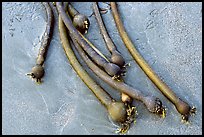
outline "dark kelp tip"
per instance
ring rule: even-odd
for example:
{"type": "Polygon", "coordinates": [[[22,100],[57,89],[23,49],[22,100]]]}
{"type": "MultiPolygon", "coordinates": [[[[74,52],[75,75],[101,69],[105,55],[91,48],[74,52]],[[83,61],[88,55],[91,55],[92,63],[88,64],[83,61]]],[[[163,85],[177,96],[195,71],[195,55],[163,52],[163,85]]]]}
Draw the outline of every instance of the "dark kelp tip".
{"type": "Polygon", "coordinates": [[[153,96],[147,96],[143,98],[143,102],[146,106],[150,112],[154,113],[162,117],[165,117],[166,113],[165,109],[166,110],[162,103],[162,101],[160,99],[153,96]]]}
{"type": "Polygon", "coordinates": [[[74,26],[78,29],[76,30],[79,30],[82,34],[87,33],[90,25],[90,22],[86,16],[82,14],[76,14],[78,15],[74,16],[73,21],[74,26]]]}
{"type": "Polygon", "coordinates": [[[182,121],[188,121],[189,120],[189,116],[193,114],[195,114],[196,110],[196,108],[194,107],[192,107],[187,103],[179,98],[179,99],[175,105],[177,110],[178,110],[178,111],[182,116],[182,121]]]}
{"type": "Polygon", "coordinates": [[[126,104],[126,110],[127,114],[126,112],[127,117],[126,115],[126,121],[122,122],[124,123],[121,123],[120,127],[116,130],[116,133],[123,134],[124,134],[129,130],[130,126],[130,125],[133,121],[135,125],[136,121],[136,115],[138,114],[136,109],[137,108],[128,104],[127,106],[126,104]]]}
{"type": "Polygon", "coordinates": [[[196,113],[196,109],[193,105],[193,107],[190,107],[188,113],[184,114],[181,115],[182,121],[182,122],[187,123],[188,123],[189,119],[190,116],[195,114],[196,113]]]}
{"type": "Polygon", "coordinates": [[[118,66],[123,67],[125,63],[125,61],[121,54],[120,53],[115,51],[114,53],[113,51],[111,58],[111,62],[118,65],[118,66]]]}
{"type": "Polygon", "coordinates": [[[35,65],[32,69],[32,71],[31,72],[26,74],[27,76],[31,76],[31,78],[36,79],[36,83],[40,84],[41,83],[41,79],[44,75],[45,72],[43,67],[40,65],[35,65]]]}
{"type": "Polygon", "coordinates": [[[162,104],[161,100],[158,98],[156,98],[155,103],[155,113],[157,114],[163,118],[167,117],[166,116],[166,110],[164,106],[162,104]]]}

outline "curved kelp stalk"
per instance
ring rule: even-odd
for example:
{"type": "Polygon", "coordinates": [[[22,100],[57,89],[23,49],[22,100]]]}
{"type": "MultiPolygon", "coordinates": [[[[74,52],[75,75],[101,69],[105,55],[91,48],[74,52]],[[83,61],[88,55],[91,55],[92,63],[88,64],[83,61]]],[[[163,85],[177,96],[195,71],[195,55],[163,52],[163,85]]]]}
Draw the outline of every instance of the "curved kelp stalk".
{"type": "Polygon", "coordinates": [[[116,4],[115,2],[111,2],[112,15],[113,15],[117,28],[122,39],[127,48],[131,54],[132,56],[142,69],[145,73],[158,88],[163,94],[165,96],[173,103],[178,111],[182,116],[182,120],[187,121],[188,121],[189,115],[195,113],[195,107],[190,107],[190,105],[186,102],[185,102],[180,98],[164,83],[156,74],[147,63],[139,53],[136,49],[134,45],[128,36],[127,32],[126,32],[122,22],[119,15],[116,4]]]}
{"type": "Polygon", "coordinates": [[[93,72],[100,78],[105,82],[122,93],[123,92],[129,96],[140,101],[144,103],[147,108],[150,112],[155,113],[162,116],[165,116],[165,110],[163,106],[162,107],[162,103],[159,98],[158,98],[151,96],[146,96],[140,91],[128,85],[121,81],[117,81],[112,79],[107,73],[102,70],[95,64],[89,58],[80,46],[77,46],[75,45],[78,51],[78,52],[84,61],[93,72]]]}
{"type": "Polygon", "coordinates": [[[43,35],[41,44],[38,55],[36,62],[36,65],[33,67],[31,72],[25,75],[31,76],[31,78],[36,79],[37,84],[38,83],[41,83],[41,79],[44,75],[44,69],[43,65],[46,58],[47,51],[50,44],[51,39],[52,37],[54,21],[54,18],[52,10],[48,2],[42,2],[42,3],[46,10],[47,20],[46,29],[43,35]]]}
{"type": "MultiPolygon", "coordinates": [[[[102,70],[94,63],[92,61],[86,54],[79,44],[75,44],[77,50],[80,55],[84,61],[93,72],[100,78],[105,82],[122,93],[123,92],[129,96],[140,101],[144,103],[147,108],[150,112],[155,113],[159,115],[164,117],[165,115],[165,110],[163,106],[162,107],[162,103],[159,98],[157,98],[153,96],[146,96],[140,91],[136,89],[135,89],[121,81],[117,81],[112,79],[107,73],[102,70]]],[[[70,32],[70,36],[74,39],[75,39],[73,33],[70,32]]]]}
{"type": "MultiPolygon", "coordinates": [[[[108,34],[108,33],[105,26],[102,18],[96,1],[95,3],[94,1],[93,6],[94,14],[100,29],[102,35],[107,47],[111,54],[111,62],[118,65],[119,66],[123,69],[125,69],[125,61],[121,54],[117,49],[117,48],[108,34]]],[[[121,96],[123,102],[127,102],[129,105],[132,101],[132,100],[129,96],[124,93],[122,93],[121,96]]]]}
{"type": "Polygon", "coordinates": [[[90,22],[87,17],[83,14],[79,13],[69,2],[68,6],[68,10],[69,14],[73,19],[72,19],[73,21],[72,22],[75,27],[80,33],[79,33],[81,36],[93,49],[94,50],[103,58],[108,62],[111,62],[94,46],[84,35],[83,37],[84,32],[86,34],[88,31],[89,25],[90,27],[90,22]]]}
{"type": "Polygon", "coordinates": [[[100,66],[111,76],[119,75],[120,71],[120,67],[113,63],[109,62],[100,56],[88,43],[84,40],[80,34],[80,32],[74,27],[70,18],[69,19],[65,11],[61,2],[56,2],[56,4],[58,11],[61,16],[62,19],[69,31],[74,37],[80,45],[93,60],[96,64],[100,66]]]}
{"type": "Polygon", "coordinates": [[[94,14],[100,29],[102,35],[106,44],[106,45],[112,56],[111,57],[111,62],[112,62],[118,65],[118,66],[123,67],[125,63],[125,61],[121,54],[120,53],[117,49],[115,45],[109,36],[105,26],[103,22],[103,20],[100,14],[99,9],[96,1],[95,3],[94,1],[93,6],[94,14]]]}
{"type": "MultiPolygon", "coordinates": [[[[60,39],[65,52],[68,59],[71,65],[76,72],[82,80],[87,86],[94,94],[107,109],[109,114],[113,121],[120,123],[122,125],[122,129],[126,128],[127,130],[127,126],[124,126],[123,123],[125,123],[126,122],[128,117],[129,117],[128,112],[131,109],[127,108],[123,102],[116,101],[113,99],[111,97],[105,90],[96,83],[82,67],[78,61],[75,55],[70,46],[67,36],[66,28],[59,14],[59,25],[60,39]]],[[[77,43],[76,40],[75,43],[77,43]]]]}
{"type": "Polygon", "coordinates": [[[80,13],[70,4],[69,3],[68,10],[69,13],[73,19],[73,24],[78,31],[82,33],[79,33],[84,40],[95,50],[98,54],[108,62],[110,62],[95,46],[84,36],[82,35],[84,31],[86,31],[87,33],[90,23],[90,22],[87,17],[83,14],[80,13]],[[88,21],[88,23],[87,27],[83,27],[85,25],[79,25],[82,24],[87,24],[88,21]],[[87,28],[87,30],[85,30],[83,29],[87,28]],[[75,18],[79,18],[80,19],[75,19],[75,18]],[[80,15],[79,17],[76,15],[80,15]],[[77,26],[81,26],[81,27],[77,27],[77,26]],[[75,25],[76,24],[78,25],[75,25]]]}

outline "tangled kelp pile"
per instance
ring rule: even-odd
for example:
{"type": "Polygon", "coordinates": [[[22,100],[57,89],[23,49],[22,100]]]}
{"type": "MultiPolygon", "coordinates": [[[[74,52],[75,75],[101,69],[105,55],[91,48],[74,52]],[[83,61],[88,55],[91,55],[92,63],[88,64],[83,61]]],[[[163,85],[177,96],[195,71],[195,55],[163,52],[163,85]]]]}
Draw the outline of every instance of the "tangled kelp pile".
{"type": "MultiPolygon", "coordinates": [[[[56,4],[56,8],[59,14],[59,26],[60,38],[68,59],[70,63],[80,77],[83,81],[96,96],[99,100],[107,109],[113,121],[120,123],[121,128],[117,130],[121,133],[125,133],[129,129],[130,125],[135,119],[136,114],[136,110],[134,106],[132,106],[132,100],[136,99],[144,103],[148,110],[153,113],[157,114],[165,118],[165,109],[160,99],[151,95],[146,95],[142,92],[126,84],[122,78],[125,73],[127,65],[126,66],[125,61],[109,37],[101,18],[100,13],[98,9],[97,2],[93,4],[94,13],[100,28],[101,32],[109,50],[112,55],[111,59],[109,59],[102,54],[87,38],[85,38],[84,34],[88,33],[88,30],[90,23],[87,17],[75,10],[70,3],[66,3],[58,2],[56,4]],[[121,92],[121,101],[115,101],[100,85],[96,83],[82,67],[76,58],[75,54],[71,49],[76,48],[81,57],[91,70],[100,78],[108,84],[114,88],[121,92]],[[69,43],[71,40],[72,44],[69,43]]],[[[162,81],[159,78],[143,59],[134,47],[126,32],[120,19],[119,14],[117,10],[116,3],[112,2],[110,3],[114,19],[119,32],[124,43],[131,54],[136,61],[143,70],[152,81],[160,90],[177,108],[178,112],[182,114],[182,119],[187,122],[189,115],[195,113],[195,108],[188,105],[188,103],[184,102],[162,81]]],[[[41,82],[41,79],[44,75],[44,71],[43,66],[48,48],[52,33],[52,30],[54,26],[52,22],[53,22],[52,12],[49,3],[44,2],[43,5],[45,6],[47,13],[48,21],[45,34],[43,38],[43,44],[41,45],[36,64],[33,68],[31,73],[27,74],[36,80],[37,84],[41,82]]]]}

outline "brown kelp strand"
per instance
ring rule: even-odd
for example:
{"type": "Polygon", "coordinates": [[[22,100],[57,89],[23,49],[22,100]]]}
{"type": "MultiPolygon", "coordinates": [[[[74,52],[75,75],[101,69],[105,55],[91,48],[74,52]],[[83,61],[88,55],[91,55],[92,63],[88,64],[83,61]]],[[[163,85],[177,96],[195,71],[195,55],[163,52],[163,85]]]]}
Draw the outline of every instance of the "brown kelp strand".
{"type": "Polygon", "coordinates": [[[102,17],[101,17],[97,3],[98,2],[94,2],[93,4],[93,8],[95,16],[96,19],[99,26],[100,30],[105,42],[106,42],[106,45],[108,49],[111,53],[111,62],[115,63],[116,64],[121,67],[124,67],[125,61],[121,54],[120,53],[117,49],[115,45],[108,34],[108,33],[104,24],[102,17]]]}
{"type": "MultiPolygon", "coordinates": [[[[118,65],[119,66],[120,66],[123,70],[125,65],[125,61],[124,59],[120,53],[117,49],[115,45],[112,40],[108,34],[108,33],[104,24],[103,20],[99,11],[98,5],[97,2],[94,2],[93,4],[93,8],[95,16],[96,19],[100,29],[102,35],[107,47],[111,54],[111,62],[118,65]]],[[[129,96],[124,93],[122,93],[121,96],[122,101],[128,103],[129,105],[132,101],[132,100],[129,96]]]]}
{"type": "Polygon", "coordinates": [[[135,60],[146,74],[151,80],[160,90],[175,106],[178,111],[182,116],[182,119],[186,121],[188,121],[189,115],[193,113],[195,113],[195,108],[190,106],[187,102],[185,102],[179,97],[163,82],[156,74],[147,63],[139,53],[136,49],[134,45],[128,36],[127,32],[126,32],[117,9],[116,3],[115,2],[111,2],[112,15],[113,15],[117,28],[122,39],[127,48],[135,60]]]}
{"type": "Polygon", "coordinates": [[[78,30],[83,34],[88,32],[88,29],[90,25],[90,22],[86,15],[80,13],[72,6],[70,2],[69,1],[68,7],[68,11],[71,16],[73,19],[73,24],[77,29],[78,30]]]}
{"type": "Polygon", "coordinates": [[[64,9],[63,8],[62,2],[56,2],[56,4],[58,11],[61,16],[62,19],[69,31],[74,37],[81,46],[86,52],[93,60],[96,64],[104,68],[104,69],[108,74],[112,76],[117,75],[120,73],[120,67],[115,64],[108,62],[103,58],[84,40],[79,33],[80,33],[73,25],[71,19],[69,18],[68,17],[64,9]]]}
{"type": "MultiPolygon", "coordinates": [[[[116,102],[112,100],[112,101],[111,105],[107,106],[108,111],[113,121],[119,122],[120,123],[120,127],[117,129],[117,133],[121,133],[123,134],[127,132],[130,127],[130,124],[133,122],[135,122],[137,112],[135,107],[132,106],[127,103],[127,100],[125,100],[125,103],[120,102],[116,102]],[[126,110],[125,112],[124,110],[124,106],[126,110]]],[[[73,36],[74,35],[70,35],[71,38],[74,44],[74,45],[79,46],[78,42],[76,40],[73,36]]],[[[101,99],[99,97],[101,96],[97,97],[101,100],[104,98],[101,99]]],[[[97,95],[96,92],[95,94],[97,95]]],[[[69,15],[68,16],[69,18],[69,15]]]]}
{"type": "Polygon", "coordinates": [[[112,78],[115,80],[120,80],[118,81],[122,80],[121,78],[124,74],[125,73],[124,69],[126,68],[123,68],[123,69],[118,66],[117,64],[113,63],[110,62],[109,59],[106,58],[104,54],[103,56],[103,53],[100,52],[88,39],[79,32],[79,33],[84,40],[90,45],[90,48],[91,46],[94,51],[95,49],[96,54],[97,52],[99,56],[100,54],[100,57],[106,60],[107,62],[105,65],[104,63],[104,68],[107,73],[111,76],[113,76],[112,78]],[[108,62],[109,63],[112,65],[106,66],[108,62]]]}
{"type": "MultiPolygon", "coordinates": [[[[108,62],[110,62],[96,47],[81,33],[79,33],[84,40],[95,50],[98,54],[108,62]]],[[[69,13],[66,14],[69,14],[73,17],[78,14],[82,14],[80,13],[69,3],[68,8],[69,13]]],[[[81,32],[80,29],[79,29],[75,27],[79,32],[81,32]]],[[[82,23],[83,23],[82,19],[81,22],[82,23]]],[[[74,22],[73,23],[74,25],[74,22]]]]}
{"type": "MultiPolygon", "coordinates": [[[[102,57],[106,60],[108,61],[106,62],[111,62],[96,48],[85,36],[81,35],[83,34],[79,28],[74,25],[76,29],[80,32],[82,33],[79,33],[82,37],[95,51],[102,57]]],[[[72,17],[73,18],[76,16],[74,15],[81,14],[81,16],[86,16],[80,13],[69,3],[68,7],[68,11],[69,13],[72,17]]],[[[87,21],[81,19],[79,23],[80,24],[82,24],[87,21]]],[[[75,24],[74,21],[73,19],[73,24],[75,24]]],[[[88,18],[87,19],[88,21],[88,18]]]]}
{"type": "MultiPolygon", "coordinates": [[[[59,25],[60,39],[65,52],[68,59],[71,65],[76,72],[82,80],[87,86],[95,95],[107,109],[109,114],[113,121],[119,122],[123,123],[122,122],[126,121],[127,117],[127,109],[124,103],[113,100],[109,94],[92,79],[87,72],[86,72],[78,61],[69,43],[66,28],[59,14],[59,25]]],[[[75,44],[77,43],[73,37],[73,39],[75,44]]]]}
{"type": "Polygon", "coordinates": [[[91,60],[86,54],[83,49],[79,45],[75,44],[77,50],[80,55],[84,61],[93,72],[100,78],[105,82],[122,93],[124,93],[131,97],[140,101],[144,103],[147,108],[150,112],[158,114],[164,116],[165,114],[165,110],[163,106],[162,107],[162,103],[159,98],[158,98],[151,96],[146,96],[140,91],[128,85],[121,81],[117,81],[112,79],[109,75],[102,70],[94,63],[91,60]]]}
{"type": "MultiPolygon", "coordinates": [[[[68,11],[70,15],[71,15],[73,19],[73,23],[76,29],[80,32],[82,33],[79,33],[81,36],[92,48],[94,50],[103,58],[108,62],[111,62],[103,55],[104,54],[100,52],[86,37],[81,34],[83,34],[83,30],[86,28],[88,29],[90,23],[88,19],[85,15],[80,13],[69,3],[68,7],[68,11]],[[88,26],[86,27],[84,29],[85,24],[88,26]],[[80,24],[84,24],[84,25],[80,25],[80,24]],[[88,21],[88,25],[87,24],[88,21]],[[77,24],[79,25],[76,25],[77,24]]],[[[115,76],[112,78],[119,80],[121,79],[121,75],[123,74],[115,76]]],[[[115,56],[113,57],[112,55],[112,59],[115,59],[116,62],[116,58],[118,57],[116,57],[119,53],[119,51],[117,55],[116,50],[114,53],[115,56]]],[[[112,63],[116,64],[117,66],[118,64],[112,61],[112,63]]],[[[118,71],[117,69],[113,69],[114,71],[118,71]]],[[[121,71],[121,73],[123,72],[125,71],[121,71]]],[[[111,71],[111,69],[108,70],[111,71]]],[[[115,67],[114,65],[113,67],[115,67]]],[[[87,33],[87,30],[86,31],[87,33]]]]}
{"type": "MultiPolygon", "coordinates": [[[[122,133],[123,134],[127,132],[130,127],[130,124],[133,122],[135,122],[137,112],[135,107],[133,106],[131,106],[131,104],[127,102],[127,99],[125,103],[124,101],[122,105],[122,102],[118,102],[116,105],[115,103],[107,107],[108,109],[108,111],[113,121],[118,122],[119,122],[120,126],[117,130],[116,132],[118,133],[122,133]],[[125,114],[123,110],[124,110],[124,106],[126,109],[126,117],[124,117],[124,113],[125,114]]],[[[72,38],[73,44],[74,42],[75,47],[79,46],[77,41],[75,40],[73,36],[71,36],[72,38]]]]}
{"type": "Polygon", "coordinates": [[[41,82],[41,79],[44,75],[44,69],[43,65],[45,60],[48,48],[49,47],[52,36],[53,31],[54,19],[53,13],[51,8],[48,2],[42,2],[42,3],[46,10],[47,20],[46,29],[43,35],[41,44],[38,55],[36,62],[36,65],[33,67],[31,72],[26,75],[28,75],[37,80],[35,81],[37,82],[41,82]]]}

